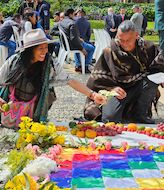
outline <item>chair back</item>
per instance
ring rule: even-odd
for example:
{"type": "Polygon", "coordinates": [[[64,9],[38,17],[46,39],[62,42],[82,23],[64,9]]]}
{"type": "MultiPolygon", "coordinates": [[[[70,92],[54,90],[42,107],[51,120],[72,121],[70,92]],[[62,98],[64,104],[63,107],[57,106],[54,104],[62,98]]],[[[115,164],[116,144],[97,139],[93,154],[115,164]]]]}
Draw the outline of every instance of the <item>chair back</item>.
{"type": "Polygon", "coordinates": [[[0,45],[0,67],[4,64],[8,55],[8,48],[2,45],[0,45]]]}
{"type": "Polygon", "coordinates": [[[59,29],[60,36],[61,46],[63,49],[66,49],[64,50],[70,52],[70,48],[68,40],[66,35],[60,27],[59,29]]]}
{"type": "Polygon", "coordinates": [[[16,43],[16,49],[18,49],[22,47],[22,44],[19,32],[18,33],[18,28],[16,26],[12,26],[14,34],[14,36],[13,36],[16,43]]]}

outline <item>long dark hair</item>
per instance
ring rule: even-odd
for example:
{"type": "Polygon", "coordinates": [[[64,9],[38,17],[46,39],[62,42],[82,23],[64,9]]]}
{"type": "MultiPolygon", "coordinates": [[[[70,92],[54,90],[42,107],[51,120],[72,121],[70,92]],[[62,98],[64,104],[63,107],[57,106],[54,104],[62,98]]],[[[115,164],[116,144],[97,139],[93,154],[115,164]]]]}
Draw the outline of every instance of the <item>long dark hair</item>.
{"type": "MultiPolygon", "coordinates": [[[[28,12],[24,14],[24,21],[28,21],[31,22],[29,17],[33,17],[35,15],[36,17],[36,14],[33,10],[32,12],[28,12]]],[[[34,26],[33,23],[31,23],[32,25],[32,29],[36,29],[36,23],[34,26]]],[[[36,21],[37,21],[37,20],[36,19],[36,21]]]]}

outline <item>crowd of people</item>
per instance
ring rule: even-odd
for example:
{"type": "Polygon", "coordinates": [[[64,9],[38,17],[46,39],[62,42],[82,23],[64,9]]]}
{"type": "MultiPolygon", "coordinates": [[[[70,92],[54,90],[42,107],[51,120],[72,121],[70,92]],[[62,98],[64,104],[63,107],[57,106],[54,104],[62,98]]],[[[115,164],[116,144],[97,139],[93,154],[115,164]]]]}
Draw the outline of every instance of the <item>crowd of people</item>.
{"type": "MultiPolygon", "coordinates": [[[[112,7],[108,8],[108,14],[105,18],[105,28],[112,38],[110,47],[105,48],[97,62],[93,65],[93,55],[95,48],[94,44],[90,41],[91,33],[91,26],[87,19],[85,10],[81,8],[76,10],[70,8],[63,12],[54,12],[54,19],[55,23],[52,29],[50,29],[50,4],[43,0],[26,0],[21,5],[17,13],[12,18],[5,21],[0,13],[0,45],[8,46],[8,57],[6,61],[0,69],[0,86],[2,87],[0,91],[0,105],[12,101],[12,105],[9,112],[5,112],[1,108],[1,123],[5,126],[10,126],[14,127],[21,116],[26,115],[31,117],[37,121],[47,121],[47,113],[56,97],[53,85],[50,81],[50,74],[53,69],[53,79],[59,79],[71,86],[71,87],[87,96],[87,99],[84,110],[84,117],[89,120],[94,119],[105,122],[109,121],[126,122],[154,123],[151,112],[152,104],[156,105],[159,97],[158,85],[150,81],[146,75],[164,71],[164,66],[163,45],[160,45],[160,50],[151,42],[146,41],[141,37],[144,35],[147,25],[147,20],[143,12],[142,8],[137,5],[133,6],[133,14],[131,18],[127,17],[125,8],[120,8],[120,14],[116,15],[112,7]],[[64,71],[61,65],[54,60],[53,51],[58,57],[60,46],[60,37],[55,43],[52,36],[60,36],[59,28],[65,33],[71,50],[80,50],[85,56],[85,69],[86,73],[91,73],[86,86],[73,78],[64,71]],[[17,26],[23,46],[16,52],[16,43],[11,38],[14,32],[12,26],[17,26]],[[99,90],[116,91],[116,95],[109,100],[104,96],[99,94],[99,90]],[[11,112],[15,114],[15,118],[10,117],[11,112]],[[89,70],[91,64],[94,70],[89,70]],[[18,107],[17,111],[13,107],[18,107]]],[[[74,56],[76,72],[82,72],[80,55],[76,52],[74,56]]],[[[159,28],[161,35],[161,44],[163,44],[163,29],[159,28]]]]}

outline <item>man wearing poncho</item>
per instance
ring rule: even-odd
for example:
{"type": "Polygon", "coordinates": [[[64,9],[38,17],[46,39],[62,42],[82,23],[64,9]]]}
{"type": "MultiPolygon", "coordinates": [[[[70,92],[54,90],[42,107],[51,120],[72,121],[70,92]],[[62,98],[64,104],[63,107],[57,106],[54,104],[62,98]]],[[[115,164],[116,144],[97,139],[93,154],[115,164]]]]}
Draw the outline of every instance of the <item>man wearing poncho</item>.
{"type": "Polygon", "coordinates": [[[97,62],[92,72],[87,84],[88,87],[97,92],[100,90],[112,90],[116,91],[120,95],[110,98],[106,105],[103,105],[101,108],[92,101],[88,99],[85,106],[84,113],[86,119],[95,119],[105,121],[127,122],[129,120],[142,123],[155,123],[151,118],[151,114],[150,112],[152,103],[156,100],[158,89],[158,85],[148,80],[147,75],[159,72],[164,72],[164,59],[161,53],[162,52],[158,53],[157,47],[153,43],[145,41],[139,37],[132,22],[127,20],[125,21],[119,26],[117,34],[117,38],[111,41],[111,47],[104,50],[101,56],[97,62]]]}

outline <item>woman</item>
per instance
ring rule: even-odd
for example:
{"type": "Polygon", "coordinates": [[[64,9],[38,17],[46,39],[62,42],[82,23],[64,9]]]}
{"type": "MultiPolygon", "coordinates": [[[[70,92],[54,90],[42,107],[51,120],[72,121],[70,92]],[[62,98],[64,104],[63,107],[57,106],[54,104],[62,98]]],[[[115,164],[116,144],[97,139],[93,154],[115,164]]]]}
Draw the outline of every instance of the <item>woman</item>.
{"type": "MultiPolygon", "coordinates": [[[[0,104],[4,104],[1,102],[4,100],[7,102],[12,100],[12,102],[23,102],[27,103],[26,109],[30,109],[30,111],[26,110],[25,115],[30,116],[36,121],[46,121],[47,119],[48,110],[51,106],[55,98],[55,94],[53,90],[53,86],[51,89],[50,86],[49,79],[51,67],[53,66],[53,62],[50,55],[48,53],[48,44],[53,42],[46,38],[45,33],[40,29],[36,29],[28,32],[24,34],[23,39],[24,49],[20,52],[8,59],[5,63],[0,69],[0,85],[3,86],[0,93],[1,101],[0,99],[0,104]],[[14,101],[12,98],[14,95],[14,101]]],[[[59,67],[55,72],[61,76],[59,78],[66,81],[73,88],[78,91],[82,93],[96,102],[96,103],[101,104],[105,103],[106,99],[101,95],[94,92],[89,89],[81,83],[77,81],[72,79],[59,67]]],[[[22,113],[18,115],[22,117],[22,113]]],[[[17,117],[17,122],[19,119],[17,117]]],[[[17,105],[14,106],[17,107],[17,105]]]]}
{"type": "Polygon", "coordinates": [[[37,19],[36,18],[36,14],[33,10],[32,12],[29,12],[25,13],[24,18],[24,31],[27,32],[31,30],[36,28],[37,19]]]}

